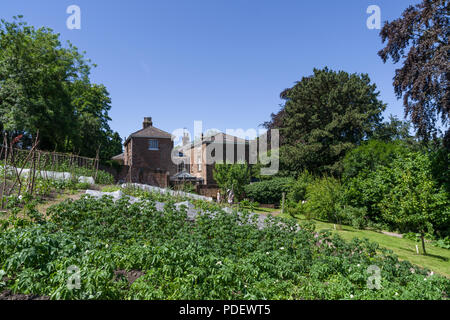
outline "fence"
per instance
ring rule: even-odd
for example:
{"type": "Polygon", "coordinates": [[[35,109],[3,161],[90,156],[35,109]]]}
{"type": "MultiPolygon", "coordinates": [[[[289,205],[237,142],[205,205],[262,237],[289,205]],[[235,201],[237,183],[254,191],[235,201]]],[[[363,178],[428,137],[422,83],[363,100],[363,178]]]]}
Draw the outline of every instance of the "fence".
{"type": "Polygon", "coordinates": [[[32,196],[35,194],[36,179],[52,180],[59,179],[67,180],[79,176],[87,175],[89,173],[93,174],[95,181],[98,171],[99,161],[98,150],[96,158],[91,158],[70,154],[43,151],[38,149],[39,141],[39,135],[38,133],[30,149],[26,150],[15,147],[20,139],[15,138],[8,143],[7,134],[3,133],[3,142],[0,146],[0,206],[2,210],[6,207],[8,196],[15,195],[19,196],[26,193],[32,196]]]}

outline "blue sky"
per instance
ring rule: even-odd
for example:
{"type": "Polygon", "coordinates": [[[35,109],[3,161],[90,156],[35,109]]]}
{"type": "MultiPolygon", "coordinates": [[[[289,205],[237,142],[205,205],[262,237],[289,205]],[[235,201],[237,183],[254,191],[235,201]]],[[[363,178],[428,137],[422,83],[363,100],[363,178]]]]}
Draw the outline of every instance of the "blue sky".
{"type": "Polygon", "coordinates": [[[372,81],[377,84],[381,99],[389,105],[384,115],[394,114],[403,119],[402,101],[396,99],[392,85],[392,78],[397,67],[390,62],[384,64],[376,54],[382,47],[379,30],[369,30],[366,26],[367,15],[366,10],[369,5],[378,5],[381,9],[381,21],[390,21],[399,17],[405,8],[419,2],[411,0],[347,0],[343,1],[327,0],[194,0],[188,1],[160,0],[156,1],[142,0],[117,1],[105,0],[48,0],[32,1],[17,0],[0,3],[0,17],[9,20],[15,15],[22,14],[28,23],[37,27],[48,26],[60,34],[64,43],[68,39],[99,66],[92,71],[92,81],[106,85],[112,98],[111,127],[124,137],[141,128],[143,117],[151,115],[155,126],[170,132],[185,127],[193,133],[194,120],[203,120],[203,128],[232,129],[245,129],[256,128],[278,110],[282,101],[279,97],[280,92],[302,78],[311,74],[313,69],[327,66],[332,69],[369,74],[372,81]],[[81,30],[70,30],[66,27],[67,7],[74,4],[81,8],[81,30]]]}

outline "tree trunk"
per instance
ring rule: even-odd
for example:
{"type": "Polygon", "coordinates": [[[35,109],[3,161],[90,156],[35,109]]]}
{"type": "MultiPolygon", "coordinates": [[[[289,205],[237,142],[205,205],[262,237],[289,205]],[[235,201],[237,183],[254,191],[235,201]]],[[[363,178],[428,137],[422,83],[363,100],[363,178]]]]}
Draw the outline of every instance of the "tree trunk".
{"type": "Polygon", "coordinates": [[[422,234],[421,233],[421,237],[422,247],[423,253],[424,255],[428,254],[426,252],[425,245],[425,241],[424,236],[426,235],[422,234]]]}

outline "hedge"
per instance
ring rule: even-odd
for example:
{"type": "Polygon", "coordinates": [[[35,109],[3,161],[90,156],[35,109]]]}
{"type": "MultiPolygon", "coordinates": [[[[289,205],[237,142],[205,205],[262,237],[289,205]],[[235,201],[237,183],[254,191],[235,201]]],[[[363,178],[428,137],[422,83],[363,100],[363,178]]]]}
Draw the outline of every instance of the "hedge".
{"type": "Polygon", "coordinates": [[[296,181],[292,178],[275,178],[270,180],[253,183],[245,187],[245,193],[248,198],[260,203],[265,204],[277,204],[281,202],[283,192],[289,193],[291,185],[296,181]]]}

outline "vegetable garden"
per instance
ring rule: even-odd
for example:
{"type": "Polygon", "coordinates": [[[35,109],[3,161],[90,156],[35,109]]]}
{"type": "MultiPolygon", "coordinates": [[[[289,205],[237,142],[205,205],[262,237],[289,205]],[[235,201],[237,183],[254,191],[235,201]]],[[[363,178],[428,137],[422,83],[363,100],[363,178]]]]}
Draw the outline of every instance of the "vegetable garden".
{"type": "Polygon", "coordinates": [[[355,239],[349,243],[327,232],[315,232],[313,223],[303,223],[298,230],[296,221],[269,216],[265,221],[265,228],[258,229],[255,221],[249,222],[249,214],[227,213],[213,203],[195,201],[195,205],[204,212],[194,221],[187,219],[185,208],[176,209],[170,197],[165,198],[166,203],[163,211],[156,211],[153,195],[141,192],[141,201],[131,204],[126,197],[115,202],[109,197],[94,199],[86,196],[76,201],[69,200],[51,207],[47,211],[48,218],[36,217],[32,221],[15,217],[2,222],[0,237],[0,291],[9,290],[15,293],[45,296],[56,299],[447,299],[450,291],[450,280],[401,260],[390,252],[369,241],[355,239]],[[370,286],[373,268],[379,268],[380,281],[376,287],[370,286]],[[80,282],[78,287],[68,286],[73,276],[70,270],[77,270],[80,282]]]}
{"type": "Polygon", "coordinates": [[[5,133],[3,136],[3,142],[0,146],[0,208],[5,209],[8,205],[8,200],[14,202],[14,198],[27,197],[32,197],[48,195],[51,189],[61,189],[69,185],[101,183],[107,184],[113,183],[113,179],[111,175],[98,169],[99,162],[99,158],[89,158],[70,154],[66,154],[55,152],[47,152],[38,149],[39,141],[39,134],[35,139],[32,146],[29,150],[23,149],[16,147],[20,143],[21,137],[19,136],[9,142],[5,133]]]}

